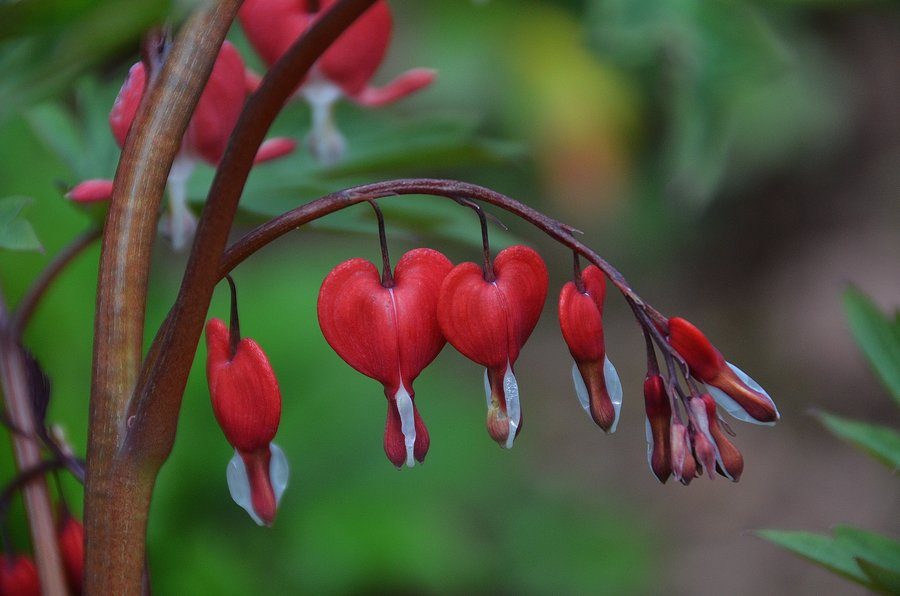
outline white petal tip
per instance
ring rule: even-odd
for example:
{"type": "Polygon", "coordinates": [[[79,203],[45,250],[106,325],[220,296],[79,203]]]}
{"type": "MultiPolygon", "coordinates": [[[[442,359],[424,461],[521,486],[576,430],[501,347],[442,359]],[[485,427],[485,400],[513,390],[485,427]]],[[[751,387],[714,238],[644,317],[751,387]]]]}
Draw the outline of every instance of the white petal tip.
{"type": "MultiPolygon", "coordinates": [[[[234,455],[229,462],[226,469],[226,478],[231,496],[235,503],[245,510],[257,525],[264,526],[264,522],[256,513],[252,505],[251,490],[244,461],[236,450],[234,455]]],[[[282,449],[272,442],[270,448],[271,456],[269,470],[269,476],[275,496],[277,506],[280,502],[289,480],[289,468],[287,459],[282,449]]]]}

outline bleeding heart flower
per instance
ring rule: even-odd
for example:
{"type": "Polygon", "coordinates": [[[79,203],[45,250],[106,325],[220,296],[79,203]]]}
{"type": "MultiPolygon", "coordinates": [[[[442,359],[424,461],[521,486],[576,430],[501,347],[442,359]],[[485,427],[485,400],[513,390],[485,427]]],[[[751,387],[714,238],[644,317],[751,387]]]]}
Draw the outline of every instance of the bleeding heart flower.
{"type": "Polygon", "coordinates": [[[688,485],[697,475],[696,461],[693,454],[693,448],[688,429],[678,418],[673,415],[670,425],[670,448],[672,471],[675,478],[684,485],[688,485]]]}
{"type": "Polygon", "coordinates": [[[572,374],[577,396],[583,408],[603,430],[610,433],[615,432],[622,403],[622,386],[615,368],[606,356],[602,317],[605,292],[605,277],[598,267],[591,265],[579,273],[580,281],[566,283],[561,292],[559,302],[559,316],[561,331],[574,360],[572,374]]]}
{"type": "MultiPolygon", "coordinates": [[[[317,62],[297,91],[309,104],[312,110],[312,130],[307,140],[313,153],[322,163],[331,164],[340,159],[345,149],[345,141],[335,125],[332,116],[333,105],[344,96],[363,106],[376,107],[396,101],[429,85],[435,78],[434,70],[416,69],[408,71],[381,88],[371,86],[370,81],[383,60],[390,41],[392,29],[392,16],[387,3],[379,0],[336,40],[317,62]]],[[[293,43],[332,7],[336,0],[246,0],[238,15],[248,39],[265,62],[270,65],[277,61],[293,43]]]]}
{"type": "Polygon", "coordinates": [[[659,374],[647,375],[644,384],[645,410],[647,417],[645,421],[646,437],[648,444],[648,462],[653,473],[661,483],[665,483],[672,471],[670,437],[671,406],[662,378],[659,374]]]}
{"type": "Polygon", "coordinates": [[[60,552],[63,562],[67,580],[70,590],[76,594],[81,594],[83,582],[84,562],[84,529],[82,524],[69,513],[67,509],[62,508],[60,512],[57,534],[60,552]]]}
{"type": "Polygon", "coordinates": [[[4,596],[40,596],[41,593],[37,569],[31,559],[24,555],[16,555],[8,556],[0,555],[0,593],[4,596]]]}
{"type": "MultiPolygon", "coordinates": [[[[196,218],[187,206],[187,182],[197,163],[202,161],[215,166],[224,154],[228,139],[237,121],[249,92],[246,83],[247,71],[238,50],[227,40],[223,45],[183,138],[180,153],[176,156],[168,177],[169,213],[161,222],[161,228],[171,237],[173,248],[181,251],[190,240],[196,227],[196,218]]],[[[133,64],[109,115],[110,128],[119,146],[123,147],[135,117],[146,86],[146,70],[142,62],[133,64]]],[[[96,179],[78,184],[66,196],[79,203],[109,199],[112,193],[112,181],[96,179]]],[[[267,141],[260,147],[255,162],[259,163],[283,156],[294,150],[294,140],[280,138],[267,141]]]]}
{"type": "Polygon", "coordinates": [[[235,449],[235,455],[229,463],[226,476],[232,497],[258,525],[269,525],[273,523],[280,500],[288,482],[288,465],[283,451],[272,442],[278,428],[281,412],[281,396],[277,381],[267,357],[258,344],[251,339],[243,338],[232,347],[230,330],[220,319],[211,319],[206,325],[207,357],[207,375],[212,405],[216,418],[228,441],[235,449]]]}
{"type": "Polygon", "coordinates": [[[318,298],[318,320],[325,339],[339,356],[359,372],[383,384],[388,403],[388,410],[384,438],[384,449],[390,461],[399,468],[405,463],[412,468],[416,461],[423,462],[429,446],[428,433],[415,405],[413,383],[420,373],[439,353],[446,342],[437,324],[436,311],[441,284],[453,265],[441,252],[420,247],[405,254],[397,264],[393,276],[393,285],[383,285],[376,266],[363,259],[352,259],[335,267],[323,281],[318,298]]]}
{"type": "Polygon", "coordinates": [[[691,374],[704,383],[715,401],[734,417],[742,421],[760,424],[773,425],[779,418],[779,413],[772,399],[762,387],[737,367],[725,361],[721,354],[709,341],[701,331],[685,319],[674,317],[668,320],[670,345],[680,354],[691,369],[691,374]]]}
{"type": "Polygon", "coordinates": [[[469,262],[457,265],[447,276],[442,286],[438,306],[438,322],[445,337],[464,356],[485,367],[485,388],[488,407],[487,428],[491,437],[501,445],[510,449],[521,427],[521,414],[518,386],[514,373],[514,366],[520,351],[539,319],[548,288],[548,276],[545,264],[539,255],[529,247],[518,245],[502,250],[492,264],[495,279],[488,281],[482,266],[469,262]]]}

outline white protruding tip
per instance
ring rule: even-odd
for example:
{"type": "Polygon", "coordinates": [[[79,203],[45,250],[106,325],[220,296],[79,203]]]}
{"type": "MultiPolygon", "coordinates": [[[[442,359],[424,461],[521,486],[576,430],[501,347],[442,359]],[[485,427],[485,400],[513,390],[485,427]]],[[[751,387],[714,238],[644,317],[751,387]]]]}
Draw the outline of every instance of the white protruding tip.
{"type": "Polygon", "coordinates": [[[613,405],[615,414],[614,420],[609,431],[610,435],[615,432],[619,421],[621,408],[623,400],[623,388],[618,373],[607,356],[604,361],[604,375],[607,393],[613,405]]]}
{"type": "Polygon", "coordinates": [[[647,460],[651,470],[655,477],[655,472],[652,467],[652,454],[654,446],[654,442],[652,430],[650,422],[648,419],[645,419],[645,432],[646,440],[648,445],[647,450],[647,460]]]}
{"type": "Polygon", "coordinates": [[[328,166],[336,164],[343,156],[346,150],[346,141],[334,122],[333,113],[333,104],[342,97],[343,93],[339,87],[325,80],[320,79],[310,81],[302,87],[302,94],[310,105],[312,117],[312,127],[306,140],[311,151],[321,164],[328,166]]]}
{"type": "Polygon", "coordinates": [[[484,385],[486,400],[486,405],[489,409],[491,407],[492,397],[492,393],[489,378],[488,368],[485,368],[484,373],[484,385]]]}
{"type": "MultiPolygon", "coordinates": [[[[253,509],[251,489],[245,465],[239,453],[235,449],[235,453],[228,464],[226,470],[226,479],[231,496],[235,503],[245,510],[257,525],[264,526],[263,522],[253,509]]],[[[283,450],[274,443],[270,443],[270,457],[269,477],[274,493],[277,507],[287,486],[289,478],[289,466],[283,450]]]]}
{"type": "MultiPolygon", "coordinates": [[[[755,419],[734,400],[723,391],[713,386],[707,384],[706,388],[715,401],[733,417],[742,421],[754,424],[768,426],[774,426],[775,421],[767,422],[762,422],[755,419]]],[[[776,413],[776,418],[780,417],[776,406],[769,395],[758,383],[736,366],[727,361],[726,363],[739,378],[739,379],[752,389],[764,395],[772,405],[776,413]]]]}
{"type": "Polygon", "coordinates": [[[509,362],[508,362],[504,377],[503,385],[507,416],[509,423],[509,431],[505,447],[510,450],[513,445],[521,419],[521,410],[519,398],[519,391],[517,382],[509,362]]]}
{"type": "Polygon", "coordinates": [[[167,184],[169,195],[169,212],[160,220],[160,227],[164,234],[170,237],[173,249],[178,252],[183,251],[192,240],[197,226],[197,219],[190,209],[187,204],[187,184],[196,162],[190,158],[179,155],[173,163],[168,177],[167,184]]]}
{"type": "Polygon", "coordinates": [[[404,437],[404,441],[406,452],[406,465],[413,468],[415,464],[414,451],[416,436],[413,402],[408,392],[402,384],[395,395],[395,401],[398,413],[401,420],[401,430],[404,437]]]}
{"type": "Polygon", "coordinates": [[[573,361],[572,370],[572,376],[577,398],[582,407],[589,416],[591,416],[590,408],[589,393],[580,371],[576,362],[573,361]]]}

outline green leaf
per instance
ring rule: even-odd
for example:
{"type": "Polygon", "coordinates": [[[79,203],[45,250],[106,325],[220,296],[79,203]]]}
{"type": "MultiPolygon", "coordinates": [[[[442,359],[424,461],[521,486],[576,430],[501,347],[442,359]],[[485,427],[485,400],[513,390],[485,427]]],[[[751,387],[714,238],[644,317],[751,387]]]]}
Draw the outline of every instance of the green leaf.
{"type": "Polygon", "coordinates": [[[873,588],[871,580],[860,568],[853,556],[845,547],[830,537],[813,533],[798,531],[766,530],[757,530],[757,535],[833,572],[869,588],[873,588]]]}
{"type": "Polygon", "coordinates": [[[836,526],[833,531],[839,544],[852,553],[859,566],[875,585],[887,593],[900,593],[900,542],[889,537],[850,526],[836,526]]]}
{"type": "Polygon", "coordinates": [[[815,414],[829,431],[871,455],[895,471],[900,469],[900,433],[888,427],[861,422],[845,418],[824,412],[819,412],[815,414]]]}
{"type": "Polygon", "coordinates": [[[853,335],[874,368],[896,401],[900,404],[900,317],[895,315],[893,321],[887,316],[865,295],[851,285],[844,293],[844,307],[853,335]]]}
{"type": "Polygon", "coordinates": [[[31,202],[31,198],[17,196],[0,199],[0,248],[22,251],[42,251],[43,249],[30,223],[20,215],[23,208],[31,202]]]}

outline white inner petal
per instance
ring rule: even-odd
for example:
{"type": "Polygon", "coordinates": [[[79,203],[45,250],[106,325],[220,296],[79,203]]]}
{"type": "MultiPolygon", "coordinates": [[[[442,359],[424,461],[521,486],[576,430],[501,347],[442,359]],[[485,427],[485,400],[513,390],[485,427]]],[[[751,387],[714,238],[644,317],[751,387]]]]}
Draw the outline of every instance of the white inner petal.
{"type": "Polygon", "coordinates": [[[195,160],[180,153],[175,159],[168,175],[167,184],[169,196],[169,212],[167,217],[160,222],[164,232],[170,236],[173,249],[177,251],[183,250],[192,239],[197,224],[196,218],[187,205],[187,184],[195,165],[195,160]]]}
{"type": "Polygon", "coordinates": [[[408,392],[402,384],[395,395],[396,406],[401,420],[401,430],[404,437],[404,441],[406,452],[406,466],[411,467],[415,466],[414,450],[416,435],[413,402],[408,392]]]}
{"type": "Polygon", "coordinates": [[[588,390],[576,362],[573,361],[572,370],[572,376],[577,398],[583,408],[588,415],[591,416],[588,390]]]}
{"type": "Polygon", "coordinates": [[[485,368],[484,375],[484,386],[486,398],[486,404],[489,410],[491,406],[492,398],[492,393],[489,378],[488,368],[485,368]]]}
{"type": "MultiPolygon", "coordinates": [[[[235,449],[235,453],[228,464],[226,470],[226,479],[231,496],[235,503],[245,510],[257,525],[265,525],[253,509],[252,500],[252,493],[245,465],[239,453],[235,449]]],[[[271,460],[270,458],[269,477],[273,488],[277,507],[287,486],[289,478],[289,468],[287,459],[282,449],[272,442],[270,448],[271,460]]]]}
{"type": "Polygon", "coordinates": [[[340,87],[321,78],[313,76],[308,82],[301,87],[302,94],[310,105],[312,120],[312,126],[307,140],[311,149],[317,158],[325,165],[332,165],[339,161],[345,152],[346,144],[343,136],[338,129],[333,119],[333,105],[343,94],[340,87]]]}
{"type": "Polygon", "coordinates": [[[612,426],[608,432],[613,433],[616,431],[623,399],[623,388],[618,373],[607,356],[604,361],[604,376],[606,384],[606,389],[614,408],[615,416],[612,426]]]}
{"type": "Polygon", "coordinates": [[[239,453],[235,450],[235,454],[229,462],[226,471],[226,476],[227,482],[231,496],[235,503],[245,510],[257,525],[263,526],[263,523],[254,510],[252,505],[251,490],[245,465],[239,453]]]}
{"type": "MultiPolygon", "coordinates": [[[[775,422],[762,422],[755,419],[734,400],[723,391],[710,385],[706,385],[708,391],[717,403],[733,417],[742,421],[755,424],[769,426],[774,426],[775,422]]],[[[777,408],[771,398],[765,390],[749,376],[734,365],[730,363],[726,363],[747,386],[765,396],[775,409],[777,418],[778,414],[777,408]]]]}
{"type": "Polygon", "coordinates": [[[271,455],[269,475],[276,501],[276,506],[280,504],[281,498],[287,486],[289,478],[289,465],[284,451],[274,443],[270,443],[270,451],[271,455]]]}
{"type": "Polygon", "coordinates": [[[509,433],[507,438],[505,447],[510,450],[513,445],[521,418],[521,411],[519,397],[519,388],[510,364],[508,361],[503,383],[507,415],[509,423],[509,433]]]}
{"type": "Polygon", "coordinates": [[[645,432],[646,440],[648,445],[647,450],[647,456],[648,464],[655,477],[655,472],[653,472],[652,463],[652,454],[654,447],[654,440],[651,425],[648,419],[645,419],[645,432]]]}

